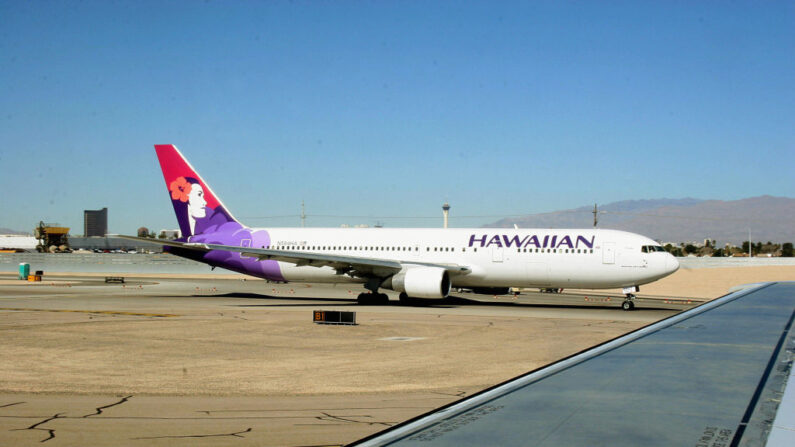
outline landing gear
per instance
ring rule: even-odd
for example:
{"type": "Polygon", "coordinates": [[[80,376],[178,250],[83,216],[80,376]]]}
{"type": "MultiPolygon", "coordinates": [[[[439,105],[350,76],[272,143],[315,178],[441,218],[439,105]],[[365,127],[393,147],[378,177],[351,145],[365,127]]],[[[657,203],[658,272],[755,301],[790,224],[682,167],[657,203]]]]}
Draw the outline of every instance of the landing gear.
{"type": "Polygon", "coordinates": [[[358,304],[363,305],[385,305],[389,303],[389,298],[387,294],[381,293],[374,293],[366,292],[358,295],[357,298],[358,304]]]}
{"type": "Polygon", "coordinates": [[[417,298],[409,296],[403,291],[399,296],[400,305],[405,306],[413,306],[424,307],[428,305],[429,301],[421,298],[417,298]]]}
{"type": "Polygon", "coordinates": [[[635,308],[635,304],[634,302],[635,298],[636,298],[634,294],[629,293],[626,295],[626,299],[623,302],[621,306],[623,310],[627,311],[631,311],[635,308]]]}
{"type": "Polygon", "coordinates": [[[364,287],[369,291],[359,294],[357,297],[358,304],[363,305],[389,305],[389,298],[387,294],[377,292],[384,280],[376,277],[370,277],[364,285],[364,287]]]}

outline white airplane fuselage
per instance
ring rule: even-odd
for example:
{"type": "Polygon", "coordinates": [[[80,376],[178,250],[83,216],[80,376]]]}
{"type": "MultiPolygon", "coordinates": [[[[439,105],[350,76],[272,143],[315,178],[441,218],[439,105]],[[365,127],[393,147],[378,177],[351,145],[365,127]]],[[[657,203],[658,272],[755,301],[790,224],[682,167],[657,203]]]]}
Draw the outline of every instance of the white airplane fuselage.
{"type": "MultiPolygon", "coordinates": [[[[621,231],[597,229],[510,229],[490,228],[468,229],[308,228],[270,228],[266,229],[251,229],[252,232],[265,231],[270,235],[270,245],[256,248],[393,260],[409,265],[413,263],[455,264],[470,267],[470,273],[451,277],[452,287],[535,287],[566,288],[610,288],[638,286],[665,277],[678,269],[679,263],[671,254],[661,251],[641,250],[645,247],[660,245],[644,236],[621,231]]],[[[293,263],[279,262],[279,268],[285,281],[339,283],[364,281],[358,278],[340,274],[330,267],[297,266],[293,263]]]]}

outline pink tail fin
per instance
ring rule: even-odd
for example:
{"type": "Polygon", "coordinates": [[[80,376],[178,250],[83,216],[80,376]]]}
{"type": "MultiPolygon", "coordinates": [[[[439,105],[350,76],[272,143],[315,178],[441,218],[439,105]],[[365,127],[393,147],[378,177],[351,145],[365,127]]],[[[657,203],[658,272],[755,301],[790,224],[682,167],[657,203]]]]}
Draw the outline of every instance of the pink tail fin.
{"type": "Polygon", "coordinates": [[[158,157],[170,198],[173,204],[183,237],[189,237],[213,229],[226,222],[237,222],[235,220],[212,190],[174,145],[154,145],[158,157]]]}

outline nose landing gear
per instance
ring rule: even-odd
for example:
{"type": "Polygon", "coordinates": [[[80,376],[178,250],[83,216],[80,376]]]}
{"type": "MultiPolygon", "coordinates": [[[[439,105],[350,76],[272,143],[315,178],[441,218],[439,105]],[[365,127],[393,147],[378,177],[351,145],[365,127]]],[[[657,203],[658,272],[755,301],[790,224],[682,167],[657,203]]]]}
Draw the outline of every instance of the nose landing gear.
{"type": "Polygon", "coordinates": [[[631,294],[627,294],[626,297],[621,306],[623,310],[628,311],[632,311],[635,307],[634,301],[635,299],[635,295],[631,294]]]}
{"type": "Polygon", "coordinates": [[[633,286],[631,287],[626,287],[622,290],[626,297],[624,301],[621,306],[623,310],[628,311],[632,311],[635,307],[635,300],[637,296],[633,295],[639,291],[639,286],[633,286]]]}

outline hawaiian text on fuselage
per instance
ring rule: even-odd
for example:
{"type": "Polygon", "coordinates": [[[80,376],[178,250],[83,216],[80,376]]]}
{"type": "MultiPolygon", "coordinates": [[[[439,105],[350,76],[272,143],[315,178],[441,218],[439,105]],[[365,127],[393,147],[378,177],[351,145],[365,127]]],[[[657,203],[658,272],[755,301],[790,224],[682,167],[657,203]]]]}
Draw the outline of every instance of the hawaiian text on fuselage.
{"type": "Polygon", "coordinates": [[[525,235],[523,238],[518,235],[509,236],[504,234],[500,235],[491,235],[485,234],[481,236],[472,233],[469,240],[469,246],[487,247],[491,246],[498,247],[510,247],[525,248],[529,247],[540,248],[587,248],[592,249],[594,244],[595,236],[588,237],[581,235],[544,235],[542,238],[537,235],[525,235]]]}

